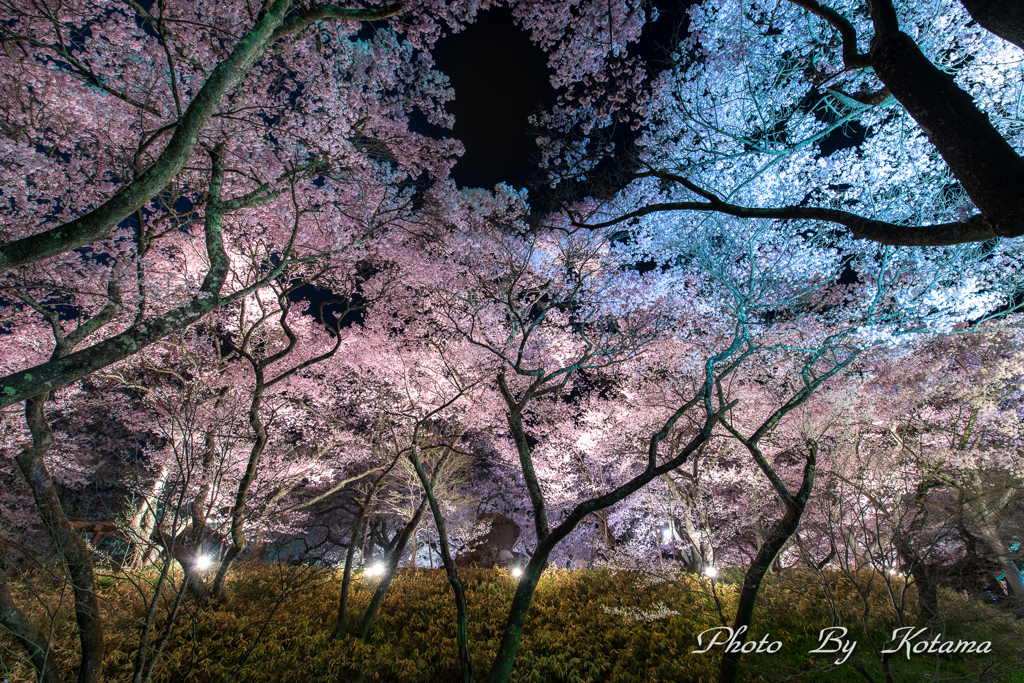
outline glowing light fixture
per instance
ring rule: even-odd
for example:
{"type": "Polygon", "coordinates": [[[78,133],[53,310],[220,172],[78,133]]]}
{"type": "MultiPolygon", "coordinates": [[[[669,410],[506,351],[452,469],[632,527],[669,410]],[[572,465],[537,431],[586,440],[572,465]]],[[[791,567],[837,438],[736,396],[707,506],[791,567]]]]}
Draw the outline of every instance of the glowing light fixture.
{"type": "Polygon", "coordinates": [[[670,529],[665,529],[663,532],[663,538],[666,543],[672,539],[672,533],[670,529]]]}
{"type": "Polygon", "coordinates": [[[373,577],[377,577],[383,575],[385,571],[385,566],[379,562],[374,564],[367,568],[365,572],[367,576],[373,577]]]}
{"type": "Polygon", "coordinates": [[[710,565],[705,568],[704,573],[708,578],[715,579],[718,575],[718,569],[710,565]]]}
{"type": "Polygon", "coordinates": [[[200,571],[204,571],[208,569],[212,566],[213,562],[212,558],[206,554],[197,556],[194,563],[194,568],[200,571]]]}
{"type": "Polygon", "coordinates": [[[522,569],[518,567],[514,568],[513,568],[511,573],[514,578],[520,578],[522,575],[522,569]]]}

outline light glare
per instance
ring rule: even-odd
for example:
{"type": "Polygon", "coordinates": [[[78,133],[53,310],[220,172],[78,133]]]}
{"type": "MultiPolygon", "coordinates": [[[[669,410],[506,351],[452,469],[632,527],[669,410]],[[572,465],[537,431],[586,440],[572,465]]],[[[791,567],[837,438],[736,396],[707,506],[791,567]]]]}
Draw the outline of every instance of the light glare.
{"type": "Polygon", "coordinates": [[[203,571],[208,569],[212,566],[213,562],[211,557],[205,554],[197,557],[194,564],[195,568],[200,571],[203,571]]]}
{"type": "Polygon", "coordinates": [[[708,566],[704,572],[707,577],[713,579],[718,576],[718,569],[712,566],[708,566]]]}
{"type": "Polygon", "coordinates": [[[522,575],[522,569],[517,567],[513,569],[511,573],[514,578],[520,578],[522,575]]]}
{"type": "Polygon", "coordinates": [[[377,577],[383,575],[385,568],[382,563],[379,562],[372,565],[366,569],[366,575],[372,577],[377,577]]]}

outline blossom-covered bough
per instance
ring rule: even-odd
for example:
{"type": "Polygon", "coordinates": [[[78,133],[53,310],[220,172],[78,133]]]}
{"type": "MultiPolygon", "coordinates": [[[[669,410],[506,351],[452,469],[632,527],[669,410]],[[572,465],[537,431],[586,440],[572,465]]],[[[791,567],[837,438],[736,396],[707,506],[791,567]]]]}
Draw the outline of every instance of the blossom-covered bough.
{"type": "MultiPolygon", "coordinates": [[[[747,573],[734,626],[749,626],[762,576],[794,534],[810,497],[824,432],[795,438],[805,467],[794,489],[761,450],[820,389],[849,370],[865,350],[890,346],[928,331],[949,331],[969,317],[984,318],[1013,295],[1015,282],[991,253],[972,244],[931,251],[884,247],[830,235],[794,235],[787,225],[712,216],[691,224],[679,213],[646,216],[624,241],[618,227],[579,231],[565,214],[546,217],[560,229],[542,232],[526,228],[522,199],[506,193],[452,219],[458,229],[431,257],[447,264],[423,285],[429,295],[418,311],[447,333],[459,335],[491,357],[494,368],[490,390],[500,396],[511,442],[501,456],[517,463],[530,504],[532,555],[522,571],[502,642],[488,679],[496,683],[508,680],[535,587],[553,552],[590,516],[628,501],[635,493],[683,464],[711,438],[734,438],[747,452],[782,503],[786,514],[772,523],[747,573]],[[1002,294],[963,276],[965,268],[986,284],[1003,283],[1002,294]],[[632,264],[654,262],[655,268],[641,275],[632,264]],[[672,453],[661,453],[661,444],[673,444],[672,453]]],[[[722,680],[735,678],[737,657],[724,658],[722,680]]]]}
{"type": "MultiPolygon", "coordinates": [[[[790,220],[824,229],[845,228],[851,235],[889,245],[938,246],[1024,235],[1024,114],[1019,107],[1024,59],[1019,32],[1003,31],[1006,41],[974,21],[963,5],[979,16],[1004,17],[1020,26],[1020,7],[994,2],[853,0],[760,0],[752,4],[729,0],[712,0],[692,7],[688,38],[674,49],[670,67],[654,77],[637,154],[625,161],[620,155],[617,183],[628,185],[633,201],[614,219],[619,222],[658,211],[714,212],[743,218],[790,220]],[[850,125],[852,140],[842,138],[850,125]]],[[[567,108],[560,120],[579,126],[592,110],[567,108]]],[[[576,215],[577,224],[599,228],[607,222],[576,215]]],[[[576,149],[562,158],[586,159],[588,152],[576,149]]],[[[557,143],[549,140],[548,155],[557,157],[557,143]]],[[[568,174],[587,170],[570,162],[568,174]]]]}
{"type": "Polygon", "coordinates": [[[351,250],[390,221],[401,204],[390,190],[427,170],[444,175],[455,147],[450,142],[419,139],[408,131],[397,103],[418,103],[434,121],[445,90],[427,66],[406,63],[411,47],[404,51],[387,32],[369,44],[350,40],[361,21],[389,19],[403,9],[399,4],[358,10],[328,4],[299,7],[282,0],[261,7],[157,3],[152,14],[133,1],[113,8],[106,3],[6,3],[3,9],[4,72],[15,75],[3,88],[9,197],[4,207],[0,266],[9,276],[44,262],[94,260],[110,265],[109,279],[125,279],[123,307],[136,313],[116,333],[61,358],[8,375],[0,383],[0,403],[7,405],[58,387],[119,360],[280,276],[289,265],[351,250]],[[271,265],[256,284],[241,292],[231,286],[231,253],[241,243],[260,243],[271,265]],[[158,261],[175,251],[179,262],[165,270],[158,261]],[[388,155],[396,168],[377,162],[366,150],[388,155]],[[173,284],[173,267],[186,276],[173,284]],[[154,297],[165,305],[153,311],[154,297]]]}

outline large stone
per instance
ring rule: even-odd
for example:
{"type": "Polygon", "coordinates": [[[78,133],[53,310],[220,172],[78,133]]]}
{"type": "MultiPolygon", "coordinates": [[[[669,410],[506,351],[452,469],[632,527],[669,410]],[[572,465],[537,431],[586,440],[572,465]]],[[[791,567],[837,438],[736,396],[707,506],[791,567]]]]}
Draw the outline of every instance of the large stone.
{"type": "Polygon", "coordinates": [[[491,567],[508,564],[515,556],[513,550],[521,535],[521,529],[513,520],[496,513],[488,513],[479,516],[474,526],[474,539],[469,548],[458,556],[455,561],[456,565],[462,567],[473,565],[484,567],[491,567]]]}

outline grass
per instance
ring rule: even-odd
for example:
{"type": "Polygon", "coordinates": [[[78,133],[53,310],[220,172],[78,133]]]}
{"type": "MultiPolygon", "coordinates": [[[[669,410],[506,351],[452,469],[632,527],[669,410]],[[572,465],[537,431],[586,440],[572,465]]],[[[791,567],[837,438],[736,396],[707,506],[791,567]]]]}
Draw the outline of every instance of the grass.
{"type": "MultiPolygon", "coordinates": [[[[366,644],[350,635],[331,639],[341,577],[330,571],[270,565],[241,567],[231,579],[225,600],[204,606],[185,601],[154,672],[154,681],[332,682],[343,681],[443,682],[460,680],[454,634],[454,608],[445,576],[440,570],[405,570],[394,580],[366,644]]],[[[628,572],[550,570],[541,578],[512,675],[516,683],[715,681],[722,648],[693,655],[700,632],[721,625],[718,606],[729,621],[735,607],[738,576],[726,574],[716,585],[696,576],[659,577],[628,572]]],[[[749,639],[782,642],[779,652],[744,655],[740,680],[883,681],[882,670],[867,641],[870,636],[882,647],[900,621],[881,582],[872,582],[867,636],[861,625],[864,605],[850,581],[840,575],[792,571],[770,576],[761,593],[749,639]],[[818,631],[839,623],[850,629],[847,638],[859,641],[849,661],[839,666],[830,664],[838,655],[810,654],[818,645],[818,631]],[[834,611],[825,598],[822,581],[833,596],[834,611]]],[[[973,680],[988,667],[1024,662],[1024,626],[998,610],[952,593],[942,594],[942,608],[948,616],[945,640],[992,641],[991,654],[896,656],[891,660],[896,681],[973,680]]],[[[110,681],[129,681],[138,644],[138,624],[155,575],[143,572],[130,576],[101,579],[108,648],[103,674],[110,681]]],[[[502,634],[517,580],[501,570],[462,569],[469,608],[469,636],[477,680],[484,680],[502,634]]],[[[25,583],[15,585],[18,600],[44,628],[52,629],[52,651],[66,678],[75,668],[76,639],[68,592],[57,582],[33,584],[39,598],[33,601],[25,583]]],[[[11,683],[34,680],[15,641],[0,633],[1,679],[11,683]]],[[[353,586],[351,627],[358,622],[372,592],[373,582],[363,577],[353,586]]],[[[165,625],[172,600],[158,610],[157,626],[165,625]]],[[[1001,680],[1024,682],[1024,674],[1007,672],[1001,680]]],[[[906,612],[911,622],[917,610],[911,601],[906,612]]]]}

